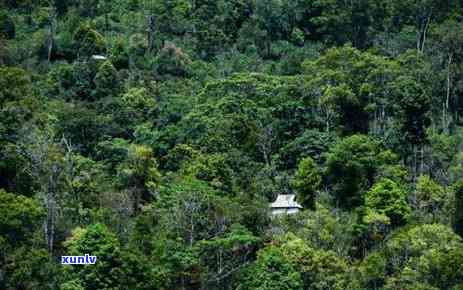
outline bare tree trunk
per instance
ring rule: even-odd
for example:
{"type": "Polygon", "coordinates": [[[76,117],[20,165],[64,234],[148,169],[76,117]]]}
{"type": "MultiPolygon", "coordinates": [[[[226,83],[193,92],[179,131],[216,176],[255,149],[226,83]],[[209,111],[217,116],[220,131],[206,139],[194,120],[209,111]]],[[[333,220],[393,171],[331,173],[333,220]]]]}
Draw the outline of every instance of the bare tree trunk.
{"type": "Polygon", "coordinates": [[[51,59],[52,52],[53,46],[53,34],[52,29],[54,29],[50,26],[48,42],[48,49],[47,58],[47,62],[50,63],[51,59]]]}
{"type": "Polygon", "coordinates": [[[46,228],[46,234],[48,250],[49,254],[52,255],[54,247],[55,223],[55,207],[56,203],[55,196],[54,191],[55,193],[55,173],[59,172],[58,168],[54,165],[48,178],[48,183],[46,187],[46,198],[47,216],[45,230],[46,228]]]}
{"type": "Polygon", "coordinates": [[[190,219],[190,228],[189,243],[190,247],[192,247],[194,243],[194,229],[195,231],[194,225],[193,214],[191,214],[190,219]]]}
{"type": "Polygon", "coordinates": [[[442,128],[446,133],[446,122],[447,124],[446,120],[447,116],[446,115],[446,108],[445,101],[443,101],[442,106],[442,128]]]}
{"type": "Polygon", "coordinates": [[[34,131],[32,127],[33,131],[22,139],[17,146],[18,153],[24,157],[28,161],[28,165],[25,169],[31,178],[40,185],[39,197],[42,199],[46,213],[43,228],[48,251],[51,256],[54,250],[54,241],[56,228],[60,221],[60,206],[64,191],[63,184],[65,181],[66,168],[62,164],[61,159],[55,160],[56,155],[59,150],[52,150],[58,148],[58,144],[53,143],[54,137],[47,134],[49,132],[34,131]]]}
{"type": "Polygon", "coordinates": [[[429,26],[430,21],[430,17],[429,17],[425,20],[426,22],[423,31],[422,35],[421,48],[420,52],[423,53],[424,51],[426,41],[427,33],[429,26]]]}
{"type": "Polygon", "coordinates": [[[446,133],[448,133],[449,127],[448,115],[450,98],[451,90],[451,75],[450,77],[451,71],[451,64],[453,59],[453,55],[451,52],[449,55],[447,66],[447,81],[446,98],[445,103],[443,109],[443,128],[446,133]]]}
{"type": "Polygon", "coordinates": [[[54,8],[50,8],[49,15],[49,22],[48,31],[47,44],[48,48],[47,55],[47,62],[50,63],[54,44],[55,24],[55,22],[56,12],[54,8]]]}
{"type": "Polygon", "coordinates": [[[259,124],[260,133],[258,137],[257,144],[260,149],[264,159],[266,165],[269,166],[271,165],[271,159],[272,151],[274,140],[275,139],[273,129],[271,125],[264,125],[263,122],[259,121],[258,126],[259,124]]]}

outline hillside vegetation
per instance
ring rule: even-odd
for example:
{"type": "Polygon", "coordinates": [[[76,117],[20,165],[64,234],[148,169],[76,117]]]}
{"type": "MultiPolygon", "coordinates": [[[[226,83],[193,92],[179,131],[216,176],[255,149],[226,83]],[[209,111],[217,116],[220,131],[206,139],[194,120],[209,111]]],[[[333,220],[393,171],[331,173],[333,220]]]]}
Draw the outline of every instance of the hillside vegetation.
{"type": "Polygon", "coordinates": [[[219,289],[250,290],[343,289],[450,290],[463,289],[463,2],[456,0],[2,0],[0,6],[0,289],[62,290],[105,289],[219,289]],[[296,214],[272,216],[268,205],[280,194],[294,194],[304,209],[296,214]],[[81,256],[87,254],[98,257],[95,265],[61,265],[61,256],[81,256]]]}

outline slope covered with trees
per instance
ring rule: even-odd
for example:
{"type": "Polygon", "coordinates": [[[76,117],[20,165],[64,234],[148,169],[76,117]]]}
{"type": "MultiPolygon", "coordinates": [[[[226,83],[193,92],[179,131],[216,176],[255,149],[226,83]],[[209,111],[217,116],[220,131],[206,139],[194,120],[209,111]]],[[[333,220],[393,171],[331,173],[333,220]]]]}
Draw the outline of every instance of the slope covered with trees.
{"type": "Polygon", "coordinates": [[[0,5],[0,289],[260,289],[463,289],[463,2],[456,0],[265,0],[3,0],[0,5]],[[271,217],[268,205],[280,194],[294,194],[305,209],[295,215],[271,217]],[[89,254],[99,257],[95,265],[61,265],[61,256],[89,254]]]}

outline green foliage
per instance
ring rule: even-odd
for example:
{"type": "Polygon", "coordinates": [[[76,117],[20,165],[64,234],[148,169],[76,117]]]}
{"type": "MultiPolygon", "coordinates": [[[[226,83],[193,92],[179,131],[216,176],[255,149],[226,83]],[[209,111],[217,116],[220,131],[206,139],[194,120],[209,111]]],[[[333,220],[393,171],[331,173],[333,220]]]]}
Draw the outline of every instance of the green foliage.
{"type": "Polygon", "coordinates": [[[73,280],[65,282],[60,285],[60,290],[84,290],[85,288],[84,289],[80,280],[73,280]]]}
{"type": "Polygon", "coordinates": [[[94,81],[95,87],[95,99],[98,99],[106,97],[112,97],[117,95],[119,87],[119,82],[117,72],[113,65],[110,61],[106,61],[101,64],[98,67],[97,73],[96,73],[94,81]]]}
{"type": "Polygon", "coordinates": [[[302,277],[304,289],[324,289],[328,288],[337,289],[342,289],[346,282],[344,275],[347,271],[347,263],[341,258],[331,251],[322,251],[310,248],[303,240],[296,238],[292,238],[281,246],[283,254],[289,258],[294,267],[298,268],[302,277]]]}
{"type": "MultiPolygon", "coordinates": [[[[340,85],[342,86],[328,87],[326,90],[322,101],[329,109],[340,113],[341,123],[345,124],[349,124],[353,118],[352,113],[356,114],[359,110],[360,105],[357,99],[351,89],[345,85],[340,85]]],[[[346,133],[355,132],[356,129],[352,129],[348,128],[350,129],[345,129],[346,133]]]]}
{"type": "Polygon", "coordinates": [[[0,38],[11,39],[15,38],[16,30],[15,25],[12,19],[10,18],[6,12],[2,10],[0,13],[0,38]]]}
{"type": "Polygon", "coordinates": [[[207,181],[212,187],[223,191],[230,192],[233,190],[233,172],[230,167],[226,160],[224,155],[218,154],[213,154],[211,155],[198,155],[198,157],[185,166],[185,174],[192,176],[200,180],[207,181]]]}
{"type": "Polygon", "coordinates": [[[0,103],[4,106],[6,102],[17,101],[31,94],[31,82],[27,72],[22,69],[13,67],[0,67],[0,103]]]}
{"type": "Polygon", "coordinates": [[[416,289],[412,286],[416,284],[428,285],[426,289],[451,289],[461,281],[461,271],[450,270],[458,263],[461,256],[461,250],[462,241],[451,229],[445,226],[437,224],[428,224],[405,229],[401,230],[390,239],[386,244],[384,249],[367,258],[360,269],[363,272],[369,268],[376,271],[376,275],[372,272],[364,272],[366,283],[374,283],[378,286],[384,285],[388,289],[394,289],[394,285],[408,289],[416,289]],[[448,262],[442,264],[443,259],[448,262]],[[450,258],[451,254],[455,257],[450,258]],[[387,270],[385,265],[388,265],[387,270]]]}
{"type": "Polygon", "coordinates": [[[326,251],[332,251],[336,253],[340,256],[346,256],[351,249],[351,246],[353,237],[352,232],[349,228],[351,228],[354,221],[354,215],[347,212],[335,212],[317,203],[317,210],[304,212],[304,216],[300,217],[305,219],[303,224],[295,228],[289,228],[288,231],[295,231],[299,237],[300,237],[313,248],[326,251]]]}
{"type": "Polygon", "coordinates": [[[131,145],[128,149],[126,158],[119,166],[117,170],[123,187],[128,189],[132,193],[134,201],[134,210],[138,211],[141,204],[153,200],[156,196],[157,190],[160,180],[160,174],[157,168],[157,162],[154,157],[151,149],[142,145],[131,145]]]}
{"type": "Polygon", "coordinates": [[[430,123],[428,112],[430,108],[430,99],[422,85],[421,85],[415,80],[408,77],[402,77],[398,79],[393,88],[393,94],[396,104],[398,119],[400,123],[400,127],[407,141],[414,145],[424,142],[426,135],[426,128],[430,123]]]}
{"type": "Polygon", "coordinates": [[[19,246],[14,252],[10,252],[4,261],[6,262],[2,266],[2,271],[4,274],[4,279],[0,280],[0,285],[6,289],[15,289],[19,288],[26,289],[48,289],[53,288],[62,277],[62,271],[55,261],[51,261],[47,252],[45,249],[38,249],[31,247],[19,246]]]}
{"type": "Polygon", "coordinates": [[[37,103],[34,98],[32,87],[31,79],[28,73],[22,69],[14,67],[0,67],[0,147],[4,142],[15,140],[23,123],[32,119],[37,109],[37,103]]]}
{"type": "Polygon", "coordinates": [[[438,216],[440,211],[444,209],[446,201],[449,197],[445,190],[442,186],[438,184],[428,176],[424,175],[419,177],[416,187],[415,200],[415,207],[420,214],[430,214],[434,217],[438,216]]]}
{"type": "Polygon", "coordinates": [[[432,161],[432,167],[429,168],[435,180],[438,181],[447,183],[448,182],[452,183],[456,181],[459,177],[458,171],[459,165],[458,165],[459,154],[462,155],[458,151],[460,140],[459,133],[454,135],[431,133],[428,137],[432,152],[430,157],[432,161]],[[449,176],[446,176],[445,172],[449,172],[449,176]]]}
{"type": "Polygon", "coordinates": [[[111,50],[111,55],[110,60],[112,64],[114,64],[115,68],[119,70],[120,69],[125,69],[129,67],[129,56],[127,50],[126,43],[119,39],[111,50]]]}
{"type": "Polygon", "coordinates": [[[140,34],[135,34],[130,36],[129,43],[127,50],[129,59],[129,67],[145,68],[145,69],[149,67],[146,63],[147,59],[145,57],[148,48],[147,47],[146,39],[144,35],[140,34]]]}
{"type": "Polygon", "coordinates": [[[254,265],[249,268],[246,279],[242,284],[241,289],[257,289],[261,290],[280,289],[292,290],[299,289],[303,289],[303,283],[301,275],[292,264],[290,258],[285,256],[281,249],[274,246],[270,246],[258,252],[257,260],[254,265]]]}
{"type": "Polygon", "coordinates": [[[305,35],[304,37],[304,32],[298,28],[294,28],[292,32],[291,33],[291,41],[297,45],[302,45],[304,42],[305,35]]]}
{"type": "MultiPolygon", "coordinates": [[[[407,202],[408,193],[403,189],[402,189],[400,185],[389,179],[381,179],[373,185],[373,186],[365,195],[365,207],[369,210],[385,216],[392,226],[399,226],[405,224],[409,216],[411,209],[407,202]]],[[[368,220],[368,216],[364,218],[368,220]]]]}
{"type": "Polygon", "coordinates": [[[198,265],[199,261],[197,256],[191,248],[184,247],[184,245],[175,239],[168,240],[154,241],[154,252],[157,266],[154,270],[154,278],[159,286],[157,287],[164,287],[166,288],[175,287],[175,285],[188,285],[197,286],[199,281],[199,269],[198,265]]]}
{"type": "MultiPolygon", "coordinates": [[[[170,203],[171,213],[162,218],[171,219],[173,214],[177,216],[177,222],[170,225],[172,235],[183,238],[185,242],[191,245],[195,242],[216,231],[215,219],[223,215],[231,215],[227,222],[231,222],[235,213],[231,212],[235,204],[231,203],[225,198],[217,197],[220,193],[214,190],[205,183],[201,181],[192,178],[188,178],[184,180],[179,180],[161,191],[162,200],[161,204],[167,207],[170,203]],[[213,215],[214,212],[218,212],[218,216],[213,215]]],[[[171,223],[171,220],[166,220],[166,222],[171,223]]]]}
{"type": "Polygon", "coordinates": [[[110,289],[119,285],[122,273],[121,269],[122,260],[120,256],[120,246],[116,236],[112,233],[102,224],[94,224],[82,229],[78,228],[74,230],[72,236],[65,243],[68,255],[84,256],[86,254],[97,256],[97,260],[94,266],[80,267],[66,266],[66,280],[71,281],[78,279],[84,289],[110,289]]]}
{"type": "Polygon", "coordinates": [[[60,63],[53,67],[49,74],[47,81],[49,85],[49,93],[67,100],[73,99],[88,100],[92,100],[92,91],[94,87],[92,81],[94,77],[94,73],[87,63],[78,62],[73,64],[60,63]]]}
{"type": "Polygon", "coordinates": [[[5,0],[0,7],[0,289],[418,289],[460,289],[463,285],[462,222],[463,134],[463,50],[461,1],[415,0],[296,0],[83,0],[5,0]],[[307,210],[275,217],[268,203],[278,194],[294,193],[307,210]],[[67,267],[57,263],[61,255],[86,254],[98,255],[97,265],[67,267]]]}
{"type": "Polygon", "coordinates": [[[191,62],[190,57],[173,43],[168,42],[164,46],[159,53],[157,57],[154,61],[154,68],[157,74],[162,75],[168,74],[174,76],[184,77],[188,75],[188,67],[191,62]]]}
{"type": "Polygon", "coordinates": [[[444,2],[433,0],[422,1],[410,0],[405,1],[393,1],[391,4],[391,9],[393,14],[398,16],[400,19],[397,24],[402,25],[415,25],[418,33],[426,33],[425,29],[426,21],[441,21],[451,14],[459,11],[459,2],[453,0],[444,2]],[[423,21],[417,21],[417,19],[423,19],[423,21]]]}
{"type": "Polygon", "coordinates": [[[306,157],[300,161],[293,183],[293,187],[297,192],[297,200],[305,207],[311,209],[315,209],[316,192],[320,188],[321,182],[321,174],[316,163],[310,157],[306,157]]]}
{"type": "Polygon", "coordinates": [[[108,135],[115,134],[118,130],[118,128],[114,126],[111,116],[100,114],[95,110],[90,107],[88,107],[83,103],[69,104],[71,103],[55,103],[56,117],[56,121],[55,128],[57,133],[69,139],[82,154],[87,155],[93,154],[95,145],[108,135]]]}
{"type": "Polygon", "coordinates": [[[151,120],[157,116],[158,106],[155,95],[153,93],[149,88],[141,87],[130,88],[117,99],[117,105],[118,113],[115,117],[122,127],[129,129],[131,132],[138,124],[151,120]]]}
{"type": "Polygon", "coordinates": [[[148,8],[152,9],[152,13],[158,17],[157,22],[159,26],[158,28],[160,32],[168,34],[183,34],[187,28],[189,24],[187,18],[190,11],[192,5],[189,1],[181,0],[176,0],[172,1],[162,0],[147,4],[148,8]]]}
{"type": "Polygon", "coordinates": [[[130,142],[127,140],[119,138],[114,138],[114,139],[102,141],[97,146],[97,159],[102,160],[106,163],[111,173],[115,173],[116,167],[126,159],[130,145],[130,142]]]}
{"type": "Polygon", "coordinates": [[[192,159],[196,159],[197,157],[200,153],[196,150],[190,146],[185,144],[177,144],[173,149],[169,151],[168,155],[165,158],[165,164],[166,162],[165,168],[168,170],[177,170],[184,166],[185,162],[191,162],[192,159]]]}
{"type": "Polygon", "coordinates": [[[78,57],[87,58],[93,55],[101,54],[105,52],[106,46],[104,37],[94,29],[92,28],[90,24],[86,23],[82,23],[78,28],[74,34],[73,39],[76,53],[78,57]]]}
{"type": "Polygon", "coordinates": [[[309,130],[311,129],[305,131],[299,136],[287,144],[282,147],[279,153],[279,157],[281,165],[284,168],[292,169],[297,167],[297,161],[306,157],[309,156],[320,164],[324,161],[325,158],[324,153],[336,142],[336,135],[333,133],[322,132],[315,130],[309,130]]]}
{"type": "Polygon", "coordinates": [[[255,289],[273,289],[270,287],[276,287],[279,289],[341,289],[346,285],[345,275],[347,271],[347,263],[333,252],[329,251],[322,251],[312,248],[301,239],[291,234],[281,237],[280,244],[267,246],[258,252],[257,260],[247,271],[248,278],[243,284],[245,289],[255,289]]]}
{"type": "Polygon", "coordinates": [[[389,95],[386,93],[390,84],[396,77],[398,64],[383,57],[358,50],[347,45],[342,47],[329,49],[318,59],[304,62],[303,66],[305,74],[317,76],[311,82],[315,89],[313,94],[320,98],[319,104],[327,131],[336,126],[342,134],[365,133],[369,130],[369,121],[374,120],[372,128],[376,131],[384,130],[386,124],[385,116],[389,113],[388,102],[389,95]]]}
{"type": "Polygon", "coordinates": [[[197,246],[201,264],[207,271],[204,278],[207,282],[218,287],[226,285],[237,278],[239,274],[238,270],[250,263],[251,259],[255,258],[255,252],[260,240],[244,228],[240,226],[234,226],[229,233],[222,237],[216,237],[211,240],[200,241],[197,246]]]}
{"type": "Polygon", "coordinates": [[[44,216],[44,212],[39,203],[33,199],[7,192],[0,188],[0,210],[2,214],[0,218],[0,238],[4,238],[8,242],[13,245],[23,242],[28,238],[29,238],[36,228],[40,225],[40,221],[44,216]]]}
{"type": "Polygon", "coordinates": [[[348,207],[359,206],[362,202],[362,193],[371,187],[375,178],[382,166],[389,164],[393,164],[396,160],[396,156],[387,151],[383,151],[378,142],[364,135],[355,135],[350,137],[345,138],[336,144],[330,151],[327,158],[327,167],[326,174],[328,178],[334,194],[341,206],[348,207]]]}
{"type": "Polygon", "coordinates": [[[154,111],[156,106],[156,101],[153,97],[149,95],[146,88],[130,88],[128,92],[121,96],[121,100],[124,106],[127,107],[135,113],[138,113],[140,110],[142,114],[149,116],[151,111],[154,111]],[[145,110],[148,112],[143,112],[145,110]]]}
{"type": "Polygon", "coordinates": [[[460,180],[455,184],[453,188],[455,196],[455,212],[453,220],[453,226],[457,234],[458,233],[461,237],[463,234],[463,182],[460,180]]]}
{"type": "MultiPolygon", "coordinates": [[[[382,7],[374,1],[358,1],[350,3],[331,1],[315,1],[309,6],[313,16],[309,21],[314,34],[331,43],[336,44],[342,44],[350,41],[355,47],[364,48],[368,46],[368,33],[372,28],[374,21],[373,15],[380,14],[382,7]]],[[[384,18],[384,15],[379,16],[384,18]]]]}
{"type": "Polygon", "coordinates": [[[358,251],[364,251],[372,247],[377,243],[382,242],[393,229],[406,224],[409,219],[411,212],[411,207],[408,203],[408,192],[404,189],[402,185],[388,178],[380,178],[364,196],[364,205],[357,210],[358,220],[358,224],[354,225],[354,230],[357,237],[357,244],[354,248],[358,251]]]}

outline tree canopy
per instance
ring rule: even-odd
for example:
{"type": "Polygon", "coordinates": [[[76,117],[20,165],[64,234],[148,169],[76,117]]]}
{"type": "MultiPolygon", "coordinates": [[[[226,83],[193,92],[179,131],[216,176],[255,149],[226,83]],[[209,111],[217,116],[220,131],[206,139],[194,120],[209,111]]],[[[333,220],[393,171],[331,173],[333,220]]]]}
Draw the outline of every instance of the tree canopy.
{"type": "Polygon", "coordinates": [[[0,289],[79,289],[241,290],[250,289],[463,289],[463,18],[462,1],[454,0],[121,0],[5,0],[0,2],[0,289]],[[61,265],[61,256],[96,255],[95,265],[61,265]],[[272,208],[276,201],[287,201],[288,208],[272,208]]]}

